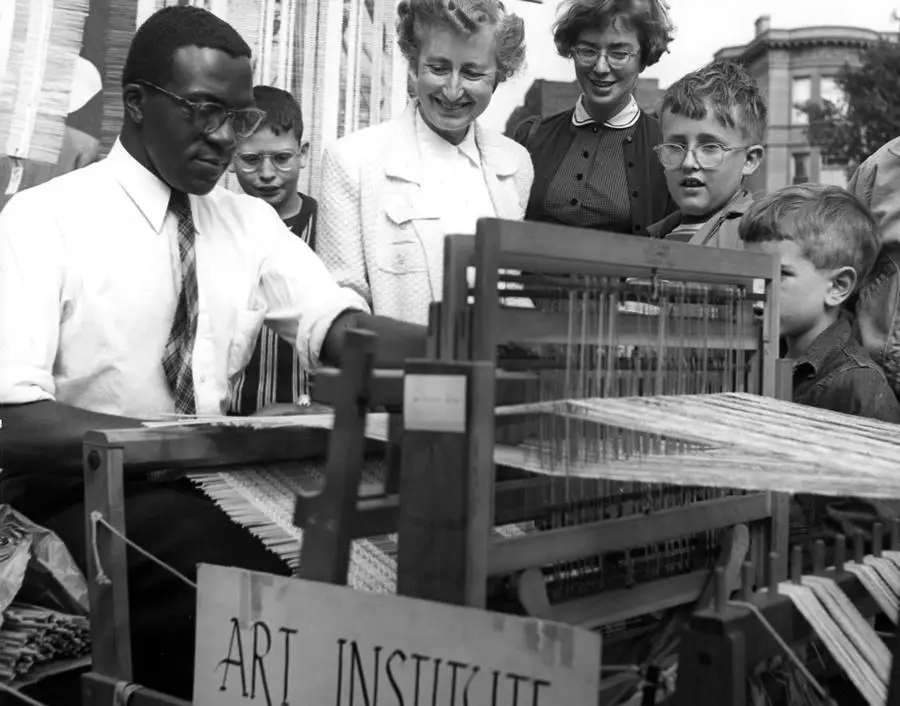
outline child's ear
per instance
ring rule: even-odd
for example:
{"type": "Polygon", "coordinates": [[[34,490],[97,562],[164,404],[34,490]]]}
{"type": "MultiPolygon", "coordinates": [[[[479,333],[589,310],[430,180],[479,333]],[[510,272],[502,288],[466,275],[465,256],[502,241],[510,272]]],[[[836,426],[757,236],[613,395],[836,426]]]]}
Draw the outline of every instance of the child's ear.
{"type": "Polygon", "coordinates": [[[746,156],[742,171],[744,177],[752,175],[759,167],[762,161],[764,154],[764,147],[761,145],[752,145],[746,149],[746,156]]]}
{"type": "Polygon", "coordinates": [[[856,288],[857,280],[857,273],[853,267],[847,266],[834,270],[831,276],[831,285],[826,294],[826,304],[832,307],[840,306],[843,302],[847,300],[856,288]]]}
{"type": "Polygon", "coordinates": [[[302,169],[306,167],[308,163],[309,153],[309,141],[303,141],[300,146],[299,155],[299,168],[302,169]]]}

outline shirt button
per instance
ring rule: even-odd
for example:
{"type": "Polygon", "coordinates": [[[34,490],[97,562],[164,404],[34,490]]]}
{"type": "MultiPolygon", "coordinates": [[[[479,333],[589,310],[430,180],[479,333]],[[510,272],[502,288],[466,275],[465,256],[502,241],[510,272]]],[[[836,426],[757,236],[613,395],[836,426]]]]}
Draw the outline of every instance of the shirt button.
{"type": "Polygon", "coordinates": [[[578,202],[577,198],[573,198],[570,203],[574,206],[578,204],[578,202]]]}
{"type": "Polygon", "coordinates": [[[584,176],[584,175],[580,173],[576,175],[576,179],[580,181],[581,180],[583,180],[584,176]]]}
{"type": "Polygon", "coordinates": [[[625,139],[625,143],[630,144],[633,142],[633,137],[630,136],[625,139]]]}
{"type": "Polygon", "coordinates": [[[636,223],[633,227],[634,232],[640,232],[641,230],[641,226],[637,224],[636,223]]]}
{"type": "Polygon", "coordinates": [[[629,168],[633,168],[635,167],[635,163],[631,161],[628,162],[628,166],[629,168]]]}
{"type": "Polygon", "coordinates": [[[636,198],[639,196],[639,192],[640,191],[636,190],[632,192],[632,197],[636,198]]]}
{"type": "Polygon", "coordinates": [[[598,126],[597,128],[596,126],[592,128],[592,132],[595,133],[599,132],[598,131],[598,126]]]}
{"type": "Polygon", "coordinates": [[[591,155],[590,154],[588,151],[584,151],[583,153],[583,157],[586,158],[587,158],[591,155]]]}

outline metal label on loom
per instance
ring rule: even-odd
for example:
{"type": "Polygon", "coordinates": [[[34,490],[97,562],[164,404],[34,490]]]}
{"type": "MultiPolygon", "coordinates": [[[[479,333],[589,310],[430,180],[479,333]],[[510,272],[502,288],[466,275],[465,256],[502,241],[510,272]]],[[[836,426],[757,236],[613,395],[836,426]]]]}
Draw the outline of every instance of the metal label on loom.
{"type": "Polygon", "coordinates": [[[467,379],[465,375],[444,375],[408,374],[404,377],[404,404],[403,409],[404,431],[417,431],[453,433],[464,433],[466,424],[466,409],[467,379]]]}

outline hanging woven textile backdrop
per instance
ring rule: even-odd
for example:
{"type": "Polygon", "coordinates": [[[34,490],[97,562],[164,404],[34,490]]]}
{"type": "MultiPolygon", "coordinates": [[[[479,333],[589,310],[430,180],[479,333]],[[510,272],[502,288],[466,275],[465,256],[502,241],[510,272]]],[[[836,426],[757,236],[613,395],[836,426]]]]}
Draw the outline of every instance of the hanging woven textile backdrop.
{"type": "Polygon", "coordinates": [[[45,181],[58,173],[57,166],[66,138],[66,118],[70,111],[70,100],[90,2],[86,0],[4,0],[0,21],[0,209],[16,191],[45,181]]]}

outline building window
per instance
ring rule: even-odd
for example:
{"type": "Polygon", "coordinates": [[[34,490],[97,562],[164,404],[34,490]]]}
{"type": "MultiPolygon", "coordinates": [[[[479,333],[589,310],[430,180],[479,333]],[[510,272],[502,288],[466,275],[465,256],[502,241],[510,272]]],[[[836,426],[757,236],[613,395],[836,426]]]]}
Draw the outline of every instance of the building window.
{"type": "Polygon", "coordinates": [[[799,110],[797,106],[805,106],[812,98],[810,77],[799,77],[793,79],[791,91],[791,104],[792,108],[791,119],[791,124],[798,125],[806,125],[808,122],[808,117],[805,112],[799,110]]]}
{"type": "Polygon", "coordinates": [[[848,181],[845,167],[840,165],[828,165],[823,162],[820,171],[819,183],[836,186],[843,188],[848,187],[848,181]]]}
{"type": "Polygon", "coordinates": [[[809,153],[796,153],[792,155],[791,184],[803,184],[809,181],[809,153]]]}
{"type": "Polygon", "coordinates": [[[823,76],[820,80],[820,84],[819,97],[820,101],[827,101],[835,105],[838,109],[843,110],[846,105],[845,94],[837,84],[833,76],[823,76]]]}

